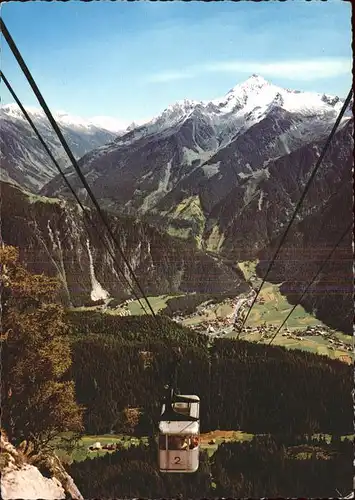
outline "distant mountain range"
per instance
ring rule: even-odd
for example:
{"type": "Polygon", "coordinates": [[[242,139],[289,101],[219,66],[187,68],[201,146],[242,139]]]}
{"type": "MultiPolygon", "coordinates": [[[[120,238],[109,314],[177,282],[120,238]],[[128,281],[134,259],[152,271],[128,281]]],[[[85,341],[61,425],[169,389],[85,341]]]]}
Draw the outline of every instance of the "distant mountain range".
{"type": "MultiPolygon", "coordinates": [[[[229,233],[243,231],[243,246],[247,237],[256,240],[254,232],[232,222],[231,217],[240,220],[247,214],[249,221],[251,208],[257,206],[258,219],[270,205],[275,206],[270,193],[260,187],[265,183],[277,189],[278,182],[299,184],[296,173],[299,166],[302,183],[314,164],[321,147],[332,127],[343,103],[340,97],[281,89],[259,76],[254,75],[245,82],[234,87],[222,98],[208,102],[185,100],[168,107],[161,115],[85,155],[79,163],[96,196],[106,208],[117,213],[139,214],[175,235],[194,239],[201,247],[214,251],[229,250],[236,240],[229,241],[229,233]],[[313,152],[306,164],[300,163],[307,151],[313,152]],[[283,165],[283,179],[278,178],[278,165],[283,165]]],[[[60,177],[56,177],[43,188],[42,193],[48,195],[67,195],[68,191],[60,177]]],[[[72,172],[69,178],[73,186],[80,189],[80,182],[72,172]]],[[[291,210],[297,197],[294,191],[286,209],[291,210]]],[[[350,109],[341,125],[339,132],[351,118],[350,109]]],[[[260,246],[257,241],[252,246],[254,253],[260,246]]],[[[284,208],[285,199],[275,210],[284,208]]],[[[234,255],[239,258],[242,254],[235,250],[234,255]]],[[[250,243],[244,253],[250,254],[250,243]]],[[[287,213],[281,210],[281,219],[287,213]]]]}
{"type": "MultiPolygon", "coordinates": [[[[0,158],[1,164],[0,179],[15,183],[36,193],[50,180],[59,173],[37,138],[17,104],[9,104],[0,108],[0,158]]],[[[109,121],[103,117],[97,117],[97,121],[89,121],[63,113],[54,113],[55,118],[71,148],[76,158],[80,158],[86,153],[112,140],[120,133],[119,129],[115,130],[115,121],[109,121]]],[[[43,111],[30,107],[26,109],[55,158],[62,167],[70,162],[43,111]]]]}
{"type": "MultiPolygon", "coordinates": [[[[71,145],[76,144],[75,154],[78,158],[86,147],[88,152],[79,160],[79,164],[100,204],[113,214],[138,217],[173,236],[177,236],[216,258],[223,258],[231,262],[260,258],[267,260],[291,215],[343,104],[343,99],[336,96],[283,89],[254,74],[243,83],[235,86],[224,97],[207,102],[186,100],[175,103],[147,123],[114,134],[91,125],[69,123],[69,118],[60,123],[71,145]]],[[[275,281],[289,283],[284,288],[284,294],[295,295],[293,284],[297,283],[297,269],[303,269],[304,277],[311,277],[320,264],[316,257],[309,258],[310,247],[331,246],[352,218],[352,188],[353,116],[349,107],[333,140],[290,234],[288,242],[297,248],[298,266],[285,254],[285,264],[270,277],[275,281]]],[[[24,132],[25,123],[3,110],[2,161],[9,179],[26,188],[46,196],[72,197],[34,138],[24,132]]],[[[322,318],[334,310],[333,321],[348,331],[348,294],[333,296],[326,300],[316,293],[304,299],[304,305],[322,318]]],[[[88,201],[80,182],[70,168],[68,179],[84,203],[88,201]]],[[[329,268],[327,278],[339,284],[339,267],[329,268]]],[[[55,149],[58,145],[50,131],[43,125],[55,149]]],[[[347,240],[343,251],[348,259],[351,246],[347,240]]],[[[342,262],[343,277],[349,273],[348,264],[342,262]]]]}

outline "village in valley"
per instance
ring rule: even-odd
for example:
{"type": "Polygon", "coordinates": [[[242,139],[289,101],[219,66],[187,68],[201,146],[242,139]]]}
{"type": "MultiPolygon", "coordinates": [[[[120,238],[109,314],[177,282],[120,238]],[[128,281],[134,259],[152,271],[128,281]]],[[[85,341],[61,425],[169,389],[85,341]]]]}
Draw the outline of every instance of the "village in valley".
{"type": "MultiPolygon", "coordinates": [[[[252,313],[243,326],[245,316],[254,299],[261,281],[255,274],[255,262],[248,266],[240,266],[252,288],[249,292],[220,301],[213,299],[206,300],[195,307],[194,311],[188,315],[184,310],[176,310],[172,316],[172,320],[210,338],[234,338],[238,336],[240,339],[253,342],[268,343],[272,340],[272,344],[294,349],[301,349],[338,359],[346,363],[351,363],[353,358],[353,351],[352,338],[341,333],[318,321],[315,317],[308,313],[299,305],[282,329],[278,332],[279,328],[292,306],[279,291],[279,286],[266,282],[254,305],[252,313]]],[[[130,298],[122,302],[112,298],[95,302],[95,306],[87,303],[87,309],[99,310],[104,313],[120,316],[129,316],[143,313],[137,300],[130,298]]],[[[163,314],[168,305],[171,295],[150,297],[154,308],[158,314],[163,314]]]]}

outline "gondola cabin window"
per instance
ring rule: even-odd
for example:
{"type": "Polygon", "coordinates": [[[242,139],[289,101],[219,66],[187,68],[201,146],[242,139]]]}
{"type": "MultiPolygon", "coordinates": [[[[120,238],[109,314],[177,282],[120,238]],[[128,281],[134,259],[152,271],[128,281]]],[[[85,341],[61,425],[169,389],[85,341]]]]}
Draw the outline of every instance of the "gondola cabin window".
{"type": "Polygon", "coordinates": [[[188,435],[184,436],[180,435],[160,435],[159,442],[159,450],[168,450],[172,451],[181,450],[192,450],[199,446],[199,437],[194,435],[188,435]]]}

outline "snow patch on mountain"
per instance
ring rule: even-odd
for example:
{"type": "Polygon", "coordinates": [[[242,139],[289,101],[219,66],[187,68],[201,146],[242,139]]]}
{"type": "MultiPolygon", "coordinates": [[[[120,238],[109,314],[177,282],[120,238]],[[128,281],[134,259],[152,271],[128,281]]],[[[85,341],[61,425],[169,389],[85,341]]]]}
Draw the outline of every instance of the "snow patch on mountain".
{"type": "Polygon", "coordinates": [[[141,211],[145,211],[153,207],[169,190],[171,188],[170,184],[172,169],[172,161],[169,161],[166,166],[166,168],[163,173],[163,177],[159,179],[158,186],[156,190],[151,192],[148,196],[146,196],[143,203],[141,207],[141,211]]]}
{"type": "Polygon", "coordinates": [[[262,208],[262,204],[264,197],[264,193],[261,189],[260,194],[260,195],[258,203],[258,209],[260,212],[262,208]]]}
{"type": "Polygon", "coordinates": [[[220,169],[220,163],[222,162],[218,162],[214,164],[208,164],[204,165],[201,167],[204,173],[207,178],[210,178],[214,176],[220,172],[219,167],[220,169]]]}
{"type": "Polygon", "coordinates": [[[216,153],[216,149],[210,150],[204,150],[200,147],[196,145],[196,147],[195,145],[196,150],[194,150],[184,147],[182,149],[183,155],[181,163],[184,165],[192,165],[194,161],[195,162],[203,163],[207,161],[216,153]]]}
{"type": "Polygon", "coordinates": [[[182,151],[183,154],[181,163],[184,165],[192,165],[192,163],[196,161],[200,162],[201,160],[200,156],[200,152],[184,147],[183,146],[182,151]]]}
{"type": "Polygon", "coordinates": [[[168,162],[162,179],[159,181],[159,185],[157,191],[158,192],[162,192],[166,193],[168,191],[169,187],[169,183],[171,174],[172,162],[168,162]]]}
{"type": "Polygon", "coordinates": [[[282,144],[283,145],[285,154],[290,154],[291,152],[288,142],[288,134],[282,134],[279,138],[279,139],[282,144]]]}

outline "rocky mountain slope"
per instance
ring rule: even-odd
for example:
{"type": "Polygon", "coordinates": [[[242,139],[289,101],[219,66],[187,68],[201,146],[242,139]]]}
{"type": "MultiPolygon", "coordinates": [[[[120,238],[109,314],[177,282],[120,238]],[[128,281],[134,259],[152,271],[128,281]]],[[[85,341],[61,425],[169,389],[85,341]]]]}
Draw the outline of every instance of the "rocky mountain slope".
{"type": "MultiPolygon", "coordinates": [[[[312,204],[308,203],[307,215],[297,224],[292,227],[285,243],[267,279],[276,283],[282,283],[280,290],[288,299],[292,303],[296,303],[310,281],[315,277],[323,263],[348,227],[352,222],[353,197],[351,159],[341,164],[346,168],[337,170],[328,168],[323,174],[324,178],[328,177],[321,190],[315,186],[309,193],[312,204]]],[[[353,331],[354,303],[353,298],[353,231],[350,230],[335,251],[324,268],[300,302],[304,307],[330,326],[343,331],[351,335],[353,331]]],[[[261,262],[257,271],[262,277],[265,273],[270,258],[274,253],[280,238],[276,238],[264,251],[260,252],[261,262]]]]}
{"type": "MultiPolygon", "coordinates": [[[[19,108],[16,104],[9,104],[0,108],[0,179],[13,182],[34,192],[38,192],[44,184],[58,174],[57,170],[40,143],[19,108]]],[[[88,152],[112,140],[118,135],[119,131],[112,130],[112,124],[107,125],[111,130],[102,127],[100,119],[95,123],[63,113],[58,113],[54,115],[65,137],[75,156],[79,158],[88,152]]],[[[61,166],[66,165],[69,161],[59,141],[42,111],[35,108],[26,108],[31,118],[61,166]]]]}
{"type": "MultiPolygon", "coordinates": [[[[231,190],[227,196],[212,208],[203,235],[207,247],[212,247],[233,258],[244,260],[257,256],[259,251],[269,245],[285,228],[291,216],[323,148],[324,141],[315,141],[267,163],[264,168],[241,176],[241,182],[231,190]]],[[[299,221],[314,214],[314,220],[321,220],[326,225],[325,208],[328,203],[341,188],[352,189],[353,137],[353,120],[348,120],[333,138],[319,170],[303,203],[298,216],[299,221]]],[[[339,218],[340,227],[345,220],[349,223],[352,217],[352,205],[350,201],[342,214],[335,205],[333,217],[339,218]]]]}
{"type": "MultiPolygon", "coordinates": [[[[91,300],[105,299],[110,296],[120,298],[130,296],[130,291],[121,276],[106,247],[98,238],[91,226],[87,229],[81,209],[76,205],[65,200],[42,197],[28,193],[4,181],[1,186],[2,203],[2,238],[5,243],[19,247],[21,260],[27,263],[29,269],[35,272],[58,276],[62,282],[61,301],[67,305],[82,305],[91,300]]],[[[248,289],[243,277],[213,257],[208,256],[195,248],[169,236],[146,224],[129,218],[111,216],[110,222],[114,232],[118,238],[124,253],[134,270],[141,285],[147,294],[155,295],[181,292],[242,292],[248,289]]],[[[131,282],[132,280],[120,255],[107,240],[104,235],[106,244],[113,250],[120,267],[131,282]]],[[[90,216],[102,233],[102,223],[94,211],[90,216]]]]}
{"type": "MultiPolygon", "coordinates": [[[[249,184],[236,187],[224,200],[214,207],[210,216],[210,228],[204,232],[204,241],[230,258],[247,260],[256,255],[261,261],[257,271],[260,277],[264,276],[268,265],[305,185],[322,149],[323,142],[316,142],[304,146],[291,154],[270,162],[265,170],[249,175],[249,184]]],[[[312,279],[353,218],[353,181],[352,177],[353,155],[353,120],[349,120],[335,136],[301,208],[299,213],[267,280],[282,284],[280,290],[292,303],[296,302],[305,288],[312,279]]],[[[349,233],[301,302],[306,309],[331,327],[351,334],[354,310],[353,303],[353,264],[352,234],[349,233]]]]}

